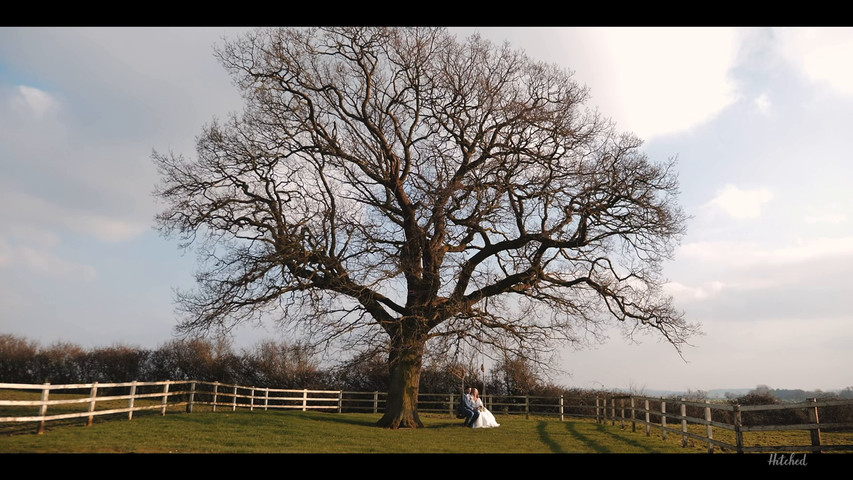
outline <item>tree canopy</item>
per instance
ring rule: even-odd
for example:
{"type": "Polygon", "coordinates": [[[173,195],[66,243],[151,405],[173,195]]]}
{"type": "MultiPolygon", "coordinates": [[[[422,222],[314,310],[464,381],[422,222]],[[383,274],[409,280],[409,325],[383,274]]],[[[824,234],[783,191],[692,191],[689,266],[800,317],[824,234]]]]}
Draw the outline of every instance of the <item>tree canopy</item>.
{"type": "Polygon", "coordinates": [[[661,267],[684,232],[685,218],[677,203],[678,183],[673,161],[651,162],[641,150],[642,141],[631,135],[617,133],[610,121],[584,106],[589,91],[574,81],[569,71],[531,59],[507,45],[497,46],[476,36],[461,40],[441,28],[345,28],[260,29],[225,43],[216,53],[243,94],[245,110],[205,126],[197,141],[196,158],[154,152],[154,159],[163,177],[156,193],[166,206],[156,218],[161,231],[196,247],[202,255],[196,290],[179,294],[180,329],[187,332],[227,329],[239,323],[274,318],[328,339],[341,338],[364,346],[380,340],[387,350],[392,381],[382,427],[419,427],[416,403],[419,374],[426,345],[447,348],[451,343],[466,342],[530,356],[559,344],[598,337],[609,319],[616,319],[629,330],[652,330],[679,349],[695,331],[662,291],[661,267]]]}

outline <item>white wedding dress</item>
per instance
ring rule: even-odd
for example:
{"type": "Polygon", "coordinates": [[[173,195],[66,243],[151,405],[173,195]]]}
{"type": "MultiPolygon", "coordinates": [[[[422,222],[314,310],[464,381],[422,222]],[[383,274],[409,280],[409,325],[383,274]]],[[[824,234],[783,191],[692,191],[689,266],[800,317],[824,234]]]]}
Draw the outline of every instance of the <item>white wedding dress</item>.
{"type": "Polygon", "coordinates": [[[484,407],[483,401],[479,398],[475,401],[479,411],[479,416],[473,426],[473,428],[483,428],[498,427],[500,426],[493,415],[489,410],[484,407]]]}

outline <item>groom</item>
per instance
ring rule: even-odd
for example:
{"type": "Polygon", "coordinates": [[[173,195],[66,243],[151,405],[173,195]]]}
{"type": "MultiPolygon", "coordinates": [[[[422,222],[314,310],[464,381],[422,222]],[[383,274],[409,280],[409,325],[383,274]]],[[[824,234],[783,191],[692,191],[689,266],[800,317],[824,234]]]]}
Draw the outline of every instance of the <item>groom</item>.
{"type": "Polygon", "coordinates": [[[479,412],[471,395],[471,389],[470,387],[465,390],[465,393],[462,397],[462,403],[461,408],[465,417],[464,427],[473,427],[479,416],[479,412]]]}

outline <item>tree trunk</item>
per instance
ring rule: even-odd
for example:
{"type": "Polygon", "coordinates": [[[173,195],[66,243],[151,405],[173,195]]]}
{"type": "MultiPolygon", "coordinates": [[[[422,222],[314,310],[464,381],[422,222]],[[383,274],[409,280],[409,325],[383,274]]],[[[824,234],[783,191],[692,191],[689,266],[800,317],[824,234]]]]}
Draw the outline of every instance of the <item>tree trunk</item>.
{"type": "Polygon", "coordinates": [[[417,403],[424,348],[424,340],[408,340],[392,346],[392,350],[389,356],[390,380],[389,390],[384,415],[376,424],[381,427],[394,429],[401,428],[422,428],[423,425],[419,418],[417,410],[417,403]]]}

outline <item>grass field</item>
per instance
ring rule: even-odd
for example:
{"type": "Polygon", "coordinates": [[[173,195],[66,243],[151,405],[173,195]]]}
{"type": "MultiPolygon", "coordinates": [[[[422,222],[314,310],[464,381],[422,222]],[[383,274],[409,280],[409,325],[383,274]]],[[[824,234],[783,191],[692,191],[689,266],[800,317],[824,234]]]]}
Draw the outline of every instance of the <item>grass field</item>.
{"type": "MultiPolygon", "coordinates": [[[[227,408],[212,412],[209,407],[197,407],[192,414],[183,413],[183,407],[173,406],[164,417],[157,411],[136,412],[131,421],[123,413],[96,417],[93,426],[86,427],[84,418],[48,422],[46,434],[36,435],[36,423],[0,424],[0,453],[295,453],[304,454],[327,453],[406,453],[492,453],[541,454],[562,453],[585,454],[664,454],[707,453],[707,443],[689,438],[687,447],[681,446],[681,435],[669,432],[667,440],[662,440],[659,427],[647,436],[641,423],[633,433],[629,422],[623,430],[619,424],[598,424],[591,420],[570,418],[562,422],[553,417],[527,418],[520,416],[496,415],[501,427],[493,429],[470,429],[462,427],[460,421],[446,415],[420,414],[426,428],[411,430],[387,430],[374,426],[380,415],[373,414],[246,410],[233,411],[227,408]]],[[[744,445],[809,445],[808,433],[800,431],[745,433],[744,445]]],[[[853,432],[835,434],[827,432],[822,436],[823,444],[853,444],[853,432]]],[[[36,414],[32,407],[7,407],[0,410],[0,417],[36,414]]],[[[86,411],[87,404],[53,406],[52,414],[86,411]]],[[[714,429],[714,438],[733,444],[735,438],[729,430],[714,429]]],[[[32,393],[11,395],[7,391],[6,398],[31,399],[32,393]]],[[[105,402],[108,409],[126,406],[123,401],[105,402]]],[[[705,427],[691,424],[690,431],[702,435],[705,427]]]]}
{"type": "Polygon", "coordinates": [[[683,448],[674,440],[665,442],[658,436],[635,433],[613,426],[578,420],[561,422],[555,419],[512,417],[498,417],[501,427],[493,429],[471,429],[462,427],[460,421],[443,416],[424,416],[425,429],[393,431],[374,427],[379,415],[288,411],[183,413],[137,415],[130,421],[118,418],[97,420],[91,428],[82,423],[48,427],[46,434],[21,433],[0,435],[0,452],[7,453],[703,453],[702,446],[683,448]]]}

